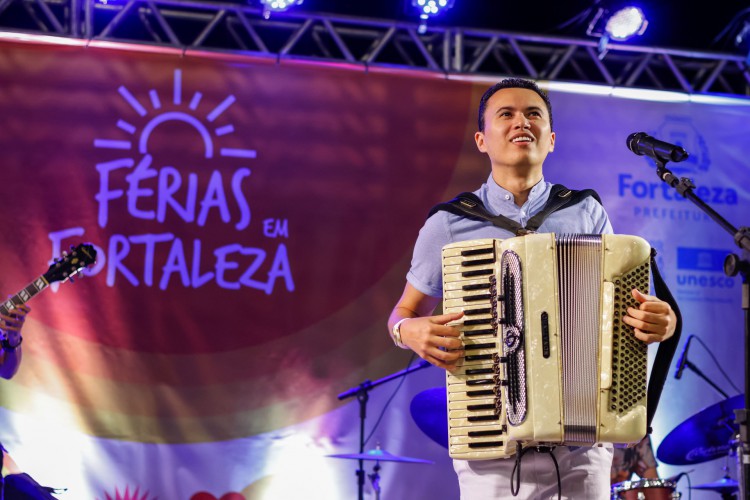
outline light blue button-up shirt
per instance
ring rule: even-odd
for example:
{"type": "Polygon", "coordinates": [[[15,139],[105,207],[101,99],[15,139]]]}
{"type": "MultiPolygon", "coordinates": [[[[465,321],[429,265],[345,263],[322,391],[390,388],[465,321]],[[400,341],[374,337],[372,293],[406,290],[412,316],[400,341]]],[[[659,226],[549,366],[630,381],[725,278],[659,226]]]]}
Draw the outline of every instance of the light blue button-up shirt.
{"type": "MultiPolygon", "coordinates": [[[[415,245],[411,268],[407,275],[408,282],[418,290],[428,296],[442,297],[442,272],[441,251],[443,246],[454,242],[486,238],[497,238],[504,239],[516,236],[512,232],[499,228],[486,221],[477,221],[452,214],[446,211],[439,211],[429,218],[421,230],[415,245]]],[[[559,210],[551,214],[538,229],[538,233],[574,234],[608,234],[613,232],[606,211],[592,196],[575,205],[559,210]]],[[[480,198],[488,211],[494,215],[503,215],[525,226],[529,219],[542,210],[548,199],[552,185],[542,180],[533,187],[526,202],[520,207],[516,206],[513,194],[498,185],[491,176],[474,194],[480,198]]]]}

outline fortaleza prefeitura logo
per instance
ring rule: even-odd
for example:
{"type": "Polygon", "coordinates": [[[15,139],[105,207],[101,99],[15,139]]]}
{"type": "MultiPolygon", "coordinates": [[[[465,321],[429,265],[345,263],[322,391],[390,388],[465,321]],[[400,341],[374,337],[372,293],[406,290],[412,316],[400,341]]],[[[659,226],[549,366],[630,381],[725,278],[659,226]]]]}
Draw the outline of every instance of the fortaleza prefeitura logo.
{"type": "MultiPolygon", "coordinates": [[[[620,198],[629,199],[628,206],[632,207],[632,216],[639,219],[658,219],[687,222],[705,221],[709,220],[707,215],[692,205],[690,201],[681,196],[676,190],[659,179],[655,173],[655,164],[651,158],[644,156],[643,161],[648,163],[649,169],[637,175],[627,172],[619,172],[617,180],[617,193],[620,198]]],[[[703,136],[692,123],[691,118],[679,116],[668,116],[662,124],[655,130],[646,133],[663,141],[681,146],[689,152],[688,160],[678,163],[669,163],[667,166],[675,175],[692,179],[698,177],[707,179],[708,183],[700,182],[694,191],[697,196],[708,204],[719,206],[733,206],[738,204],[738,192],[730,186],[710,184],[710,179],[702,175],[709,171],[711,164],[710,151],[703,136]]]]}

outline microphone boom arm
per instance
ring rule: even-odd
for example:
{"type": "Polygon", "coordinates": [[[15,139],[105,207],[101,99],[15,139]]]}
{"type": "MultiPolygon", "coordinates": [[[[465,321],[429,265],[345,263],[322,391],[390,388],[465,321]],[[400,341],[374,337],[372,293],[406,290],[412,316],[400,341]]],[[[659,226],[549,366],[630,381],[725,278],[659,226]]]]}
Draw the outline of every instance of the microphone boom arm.
{"type": "MultiPolygon", "coordinates": [[[[742,301],[741,306],[744,312],[745,323],[744,328],[744,385],[745,389],[744,402],[744,408],[735,410],[735,423],[739,429],[739,438],[736,442],[736,454],[740,478],[739,485],[740,498],[750,498],[750,227],[744,227],[736,228],[717,212],[710,207],[693,192],[695,185],[687,178],[678,179],[666,166],[667,160],[660,158],[654,158],[657,165],[657,173],[660,179],[675,189],[684,197],[691,201],[726,231],[731,234],[738,247],[743,250],[741,257],[730,253],[724,263],[725,273],[729,276],[740,274],[742,278],[742,301]]],[[[695,366],[687,361],[686,365],[698,374],[695,366]]]]}
{"type": "Polygon", "coordinates": [[[690,200],[702,210],[713,220],[733,236],[737,245],[750,253],[750,228],[744,227],[738,229],[730,223],[722,216],[705,203],[695,194],[693,190],[696,186],[690,179],[685,177],[679,178],[673,174],[673,172],[666,168],[666,162],[661,160],[656,159],[655,162],[657,166],[656,172],[659,178],[677,191],[682,196],[690,200]]]}

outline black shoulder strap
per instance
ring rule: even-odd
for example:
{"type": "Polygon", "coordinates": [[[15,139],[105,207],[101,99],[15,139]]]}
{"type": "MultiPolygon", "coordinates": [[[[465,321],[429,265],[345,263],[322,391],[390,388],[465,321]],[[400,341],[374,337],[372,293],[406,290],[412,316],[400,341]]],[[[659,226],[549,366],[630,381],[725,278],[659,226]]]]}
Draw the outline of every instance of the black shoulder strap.
{"type": "Polygon", "coordinates": [[[677,320],[675,331],[671,338],[659,344],[649,380],[647,398],[647,421],[648,433],[651,434],[651,424],[658,405],[667,376],[680,339],[682,328],[682,316],[677,304],[661,275],[656,263],[656,251],[652,248],[651,255],[651,266],[656,296],[668,303],[674,312],[677,320]]]}
{"type": "Polygon", "coordinates": [[[591,195],[601,204],[601,199],[593,189],[587,189],[579,191],[571,190],[560,184],[554,184],[552,188],[548,199],[542,210],[531,218],[524,227],[517,222],[502,215],[494,216],[487,211],[482,202],[474,193],[466,192],[460,194],[455,198],[447,202],[441,203],[433,207],[429,213],[428,218],[441,210],[474,220],[489,221],[494,225],[518,235],[536,231],[550,214],[565,207],[575,205],[591,195]]]}
{"type": "Polygon", "coordinates": [[[551,213],[568,206],[574,206],[590,196],[594,197],[601,204],[601,200],[597,192],[592,189],[588,189],[577,191],[571,190],[560,184],[553,184],[548,200],[542,210],[529,219],[526,225],[526,229],[532,232],[537,230],[551,213]]]}
{"type": "Polygon", "coordinates": [[[455,198],[449,201],[437,205],[432,208],[429,213],[428,218],[438,211],[444,210],[459,216],[465,217],[473,220],[488,221],[494,225],[512,232],[516,234],[524,228],[519,223],[502,215],[495,216],[488,212],[480,199],[473,193],[465,192],[460,194],[455,198]]]}

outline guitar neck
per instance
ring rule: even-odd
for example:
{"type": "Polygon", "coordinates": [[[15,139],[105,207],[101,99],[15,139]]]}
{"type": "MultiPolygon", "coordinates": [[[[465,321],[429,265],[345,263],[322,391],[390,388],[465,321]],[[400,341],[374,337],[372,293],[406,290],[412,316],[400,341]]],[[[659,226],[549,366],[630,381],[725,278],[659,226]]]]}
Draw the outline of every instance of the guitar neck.
{"type": "Polygon", "coordinates": [[[49,286],[49,284],[43,275],[32,282],[19,292],[5,300],[0,307],[0,314],[7,315],[14,307],[24,304],[40,292],[49,286]]]}

